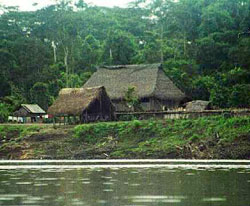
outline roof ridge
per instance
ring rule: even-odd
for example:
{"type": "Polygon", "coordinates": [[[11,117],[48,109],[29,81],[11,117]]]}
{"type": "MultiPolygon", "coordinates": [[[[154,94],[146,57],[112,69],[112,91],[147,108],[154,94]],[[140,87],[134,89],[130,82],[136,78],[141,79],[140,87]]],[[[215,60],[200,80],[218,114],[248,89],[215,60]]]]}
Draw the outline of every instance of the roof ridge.
{"type": "Polygon", "coordinates": [[[21,105],[27,112],[31,112],[29,108],[26,106],[30,104],[21,104],[21,105]]]}
{"type": "Polygon", "coordinates": [[[98,68],[99,69],[111,69],[109,70],[115,69],[113,70],[118,69],[116,70],[120,69],[124,69],[134,67],[145,67],[152,66],[156,66],[160,67],[161,65],[161,63],[154,63],[152,64],[138,64],[122,65],[111,65],[109,66],[105,65],[98,68]]]}

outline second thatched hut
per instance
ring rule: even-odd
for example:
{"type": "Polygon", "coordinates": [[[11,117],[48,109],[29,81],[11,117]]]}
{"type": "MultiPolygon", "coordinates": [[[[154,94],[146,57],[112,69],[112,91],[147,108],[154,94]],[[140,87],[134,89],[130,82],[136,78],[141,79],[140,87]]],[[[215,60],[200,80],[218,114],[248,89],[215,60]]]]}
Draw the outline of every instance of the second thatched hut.
{"type": "Polygon", "coordinates": [[[191,112],[201,112],[205,110],[210,109],[211,105],[210,107],[210,102],[208,101],[198,100],[194,100],[196,101],[193,101],[186,103],[186,111],[191,112]]]}
{"type": "Polygon", "coordinates": [[[107,121],[112,120],[115,118],[114,112],[115,110],[108,95],[107,94],[105,88],[102,86],[98,87],[84,88],[66,88],[61,90],[58,97],[52,106],[48,109],[48,113],[56,117],[79,117],[81,123],[99,121],[103,120],[107,121]]]}

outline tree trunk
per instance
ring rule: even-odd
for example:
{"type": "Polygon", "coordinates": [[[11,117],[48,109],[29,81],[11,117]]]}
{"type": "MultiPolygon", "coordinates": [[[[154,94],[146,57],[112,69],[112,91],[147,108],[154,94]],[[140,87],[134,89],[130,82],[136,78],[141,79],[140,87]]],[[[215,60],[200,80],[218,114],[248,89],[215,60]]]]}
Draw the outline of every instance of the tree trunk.
{"type": "Polygon", "coordinates": [[[161,54],[161,63],[165,62],[164,61],[163,47],[163,24],[161,27],[161,46],[160,44],[161,48],[161,52],[160,50],[161,54]]]}
{"type": "Polygon", "coordinates": [[[66,68],[66,86],[68,89],[69,85],[69,71],[68,60],[69,50],[68,52],[68,47],[66,47],[68,46],[64,47],[64,64],[66,68]]]}
{"type": "Polygon", "coordinates": [[[112,49],[110,47],[110,66],[113,62],[113,58],[112,49]]]}
{"type": "Polygon", "coordinates": [[[184,43],[183,44],[184,56],[186,59],[186,49],[187,51],[186,46],[186,34],[184,34],[184,43]]]}
{"type": "Polygon", "coordinates": [[[56,49],[56,45],[55,45],[54,41],[52,41],[52,45],[54,57],[54,63],[58,62],[57,61],[56,49]]]}

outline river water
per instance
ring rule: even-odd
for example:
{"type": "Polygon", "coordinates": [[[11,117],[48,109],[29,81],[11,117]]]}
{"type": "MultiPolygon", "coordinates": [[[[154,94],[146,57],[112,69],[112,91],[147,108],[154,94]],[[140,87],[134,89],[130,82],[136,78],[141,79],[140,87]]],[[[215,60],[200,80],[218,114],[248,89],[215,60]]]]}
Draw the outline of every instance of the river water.
{"type": "Polygon", "coordinates": [[[93,161],[0,161],[0,205],[13,206],[25,205],[30,206],[72,206],[76,205],[87,206],[159,206],[163,205],[192,206],[250,206],[250,161],[206,161],[172,160],[147,160],[121,161],[117,160],[111,161],[95,160],[93,161]]]}

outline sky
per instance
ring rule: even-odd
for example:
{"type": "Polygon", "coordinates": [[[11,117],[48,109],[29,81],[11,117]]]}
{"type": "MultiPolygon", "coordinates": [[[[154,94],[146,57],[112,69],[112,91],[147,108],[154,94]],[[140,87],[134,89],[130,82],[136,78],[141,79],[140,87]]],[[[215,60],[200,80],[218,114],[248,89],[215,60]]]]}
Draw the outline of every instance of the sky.
{"type": "MultiPolygon", "coordinates": [[[[37,9],[39,9],[50,4],[53,4],[53,0],[0,0],[0,4],[2,4],[8,6],[19,6],[20,10],[29,11],[37,9]],[[37,3],[39,4],[35,7],[31,5],[35,3],[37,3]]],[[[85,0],[86,3],[91,3],[94,5],[110,7],[117,6],[122,7],[126,7],[126,5],[132,0],[85,0]]]]}

